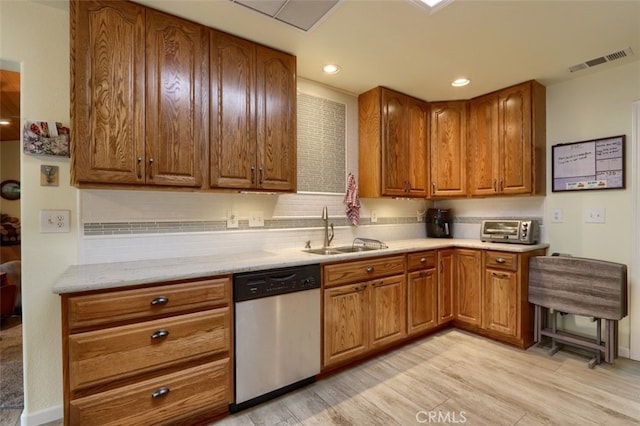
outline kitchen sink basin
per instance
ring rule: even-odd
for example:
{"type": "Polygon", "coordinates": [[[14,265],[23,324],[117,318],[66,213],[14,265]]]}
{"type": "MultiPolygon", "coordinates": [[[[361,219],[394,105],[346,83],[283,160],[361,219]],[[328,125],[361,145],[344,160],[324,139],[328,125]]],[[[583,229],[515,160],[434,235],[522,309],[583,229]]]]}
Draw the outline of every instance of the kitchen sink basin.
{"type": "Polygon", "coordinates": [[[355,246],[350,246],[332,247],[327,248],[309,249],[303,251],[310,253],[324,255],[332,255],[350,253],[362,252],[376,250],[381,249],[377,247],[355,246]]]}
{"type": "Polygon", "coordinates": [[[316,249],[312,249],[304,250],[305,252],[314,254],[327,255],[343,254],[346,252],[340,251],[336,250],[338,249],[332,248],[320,248],[316,249]]]}

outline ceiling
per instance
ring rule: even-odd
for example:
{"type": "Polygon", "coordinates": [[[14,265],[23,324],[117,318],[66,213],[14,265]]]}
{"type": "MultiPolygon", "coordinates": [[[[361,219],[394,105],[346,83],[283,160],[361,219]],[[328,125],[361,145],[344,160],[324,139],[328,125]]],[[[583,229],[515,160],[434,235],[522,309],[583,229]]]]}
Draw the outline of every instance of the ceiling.
{"type": "Polygon", "coordinates": [[[297,56],[298,75],[357,95],[377,85],[383,85],[429,101],[469,98],[531,79],[536,79],[548,85],[640,59],[640,1],[561,1],[521,0],[501,1],[455,0],[432,14],[408,0],[342,0],[308,33],[228,0],[139,0],[137,2],[292,53],[297,56]],[[635,54],[628,57],[572,73],[568,71],[571,66],[630,47],[635,54]],[[321,67],[330,62],[339,64],[343,69],[338,75],[327,76],[322,73],[321,67]],[[450,82],[461,75],[471,79],[471,84],[463,88],[452,88],[450,82]]]}
{"type": "MultiPolygon", "coordinates": [[[[357,95],[377,85],[383,85],[428,101],[466,99],[531,79],[549,85],[631,62],[640,60],[640,0],[613,1],[559,0],[508,0],[503,1],[455,0],[432,13],[407,0],[342,0],[308,32],[303,31],[229,0],[137,0],[136,2],[297,55],[298,76],[357,95]],[[631,47],[633,55],[571,73],[568,68],[631,47]],[[324,75],[321,69],[326,63],[338,63],[343,69],[338,75],[324,75]],[[471,79],[471,84],[462,88],[451,88],[450,81],[463,76],[471,79]]],[[[33,0],[58,7],[68,8],[67,0],[33,0]]],[[[244,0],[245,3],[278,2],[282,0],[244,0]]],[[[323,0],[301,0],[310,4],[323,0]]]]}

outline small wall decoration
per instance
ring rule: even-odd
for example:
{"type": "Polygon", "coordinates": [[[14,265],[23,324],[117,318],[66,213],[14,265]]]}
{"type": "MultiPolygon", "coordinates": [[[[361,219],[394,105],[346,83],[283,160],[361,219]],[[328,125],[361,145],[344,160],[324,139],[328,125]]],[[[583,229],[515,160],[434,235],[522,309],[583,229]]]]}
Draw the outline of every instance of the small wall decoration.
{"type": "Polygon", "coordinates": [[[69,128],[62,126],[62,124],[57,122],[31,121],[26,121],[23,131],[23,152],[27,154],[42,155],[69,156],[69,145],[70,141],[69,128]]]}
{"type": "Polygon", "coordinates": [[[59,170],[58,166],[46,165],[41,165],[40,172],[41,172],[40,177],[40,182],[41,186],[58,186],[58,170],[59,170]]]}
{"type": "Polygon", "coordinates": [[[20,182],[16,180],[6,180],[0,183],[0,196],[8,200],[16,200],[20,199],[20,182]]]}
{"type": "Polygon", "coordinates": [[[625,135],[557,145],[552,146],[552,192],[565,191],[595,190],[606,189],[625,189],[625,135]]]}

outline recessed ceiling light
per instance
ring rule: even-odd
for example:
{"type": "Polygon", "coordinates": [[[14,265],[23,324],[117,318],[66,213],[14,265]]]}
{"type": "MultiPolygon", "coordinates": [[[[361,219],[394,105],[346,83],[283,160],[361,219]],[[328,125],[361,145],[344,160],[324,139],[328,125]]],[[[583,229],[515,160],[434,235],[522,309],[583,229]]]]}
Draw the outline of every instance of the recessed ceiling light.
{"type": "Polygon", "coordinates": [[[328,64],[323,67],[323,71],[328,74],[336,74],[340,72],[341,68],[339,65],[333,64],[328,64]]]}
{"type": "Polygon", "coordinates": [[[462,87],[468,85],[470,82],[470,80],[466,78],[458,78],[451,83],[452,86],[457,87],[462,87]]]}
{"type": "Polygon", "coordinates": [[[434,13],[443,8],[454,1],[452,0],[409,0],[423,9],[428,11],[430,14],[434,13]]]}

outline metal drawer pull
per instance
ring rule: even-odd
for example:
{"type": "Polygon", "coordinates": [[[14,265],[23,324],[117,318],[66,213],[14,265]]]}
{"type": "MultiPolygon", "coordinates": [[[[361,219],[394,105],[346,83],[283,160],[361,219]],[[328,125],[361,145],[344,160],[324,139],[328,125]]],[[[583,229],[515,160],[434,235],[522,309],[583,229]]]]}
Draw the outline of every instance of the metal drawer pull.
{"type": "Polygon", "coordinates": [[[138,169],[137,176],[140,180],[142,177],[141,165],[142,159],[141,157],[137,157],[137,171],[138,169]]]}
{"type": "Polygon", "coordinates": [[[366,268],[366,272],[368,273],[372,273],[374,271],[374,267],[373,266],[369,266],[366,268]]]}
{"type": "Polygon", "coordinates": [[[492,271],[492,276],[499,278],[508,278],[508,275],[506,274],[500,274],[493,272],[492,271]]]}
{"type": "Polygon", "coordinates": [[[151,305],[153,306],[160,305],[166,305],[169,301],[168,297],[162,296],[158,296],[151,301],[151,305]]]}
{"type": "Polygon", "coordinates": [[[168,330],[160,329],[162,330],[158,330],[151,335],[151,339],[155,340],[158,339],[167,337],[169,335],[169,331],[168,330]]]}
{"type": "Polygon", "coordinates": [[[497,258],[496,261],[497,263],[501,263],[501,264],[506,262],[507,261],[503,258],[497,258]]]}
{"type": "Polygon", "coordinates": [[[427,259],[424,257],[423,256],[420,260],[421,263],[425,263],[427,259]]]}
{"type": "Polygon", "coordinates": [[[152,393],[152,398],[159,398],[165,396],[169,394],[170,390],[168,387],[161,387],[152,393]]]}

